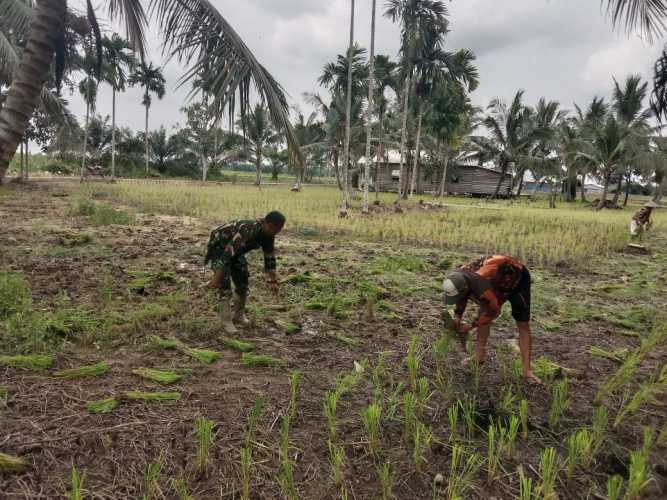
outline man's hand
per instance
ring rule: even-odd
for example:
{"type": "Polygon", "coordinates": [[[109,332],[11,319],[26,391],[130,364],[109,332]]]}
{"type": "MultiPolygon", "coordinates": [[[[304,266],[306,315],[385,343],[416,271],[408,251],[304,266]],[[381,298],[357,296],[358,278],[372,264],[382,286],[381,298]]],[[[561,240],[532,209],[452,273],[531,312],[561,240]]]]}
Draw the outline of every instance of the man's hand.
{"type": "Polygon", "coordinates": [[[532,385],[541,385],[542,383],[541,379],[534,374],[531,370],[526,371],[528,372],[524,372],[524,380],[528,383],[532,385]]]}
{"type": "Polygon", "coordinates": [[[473,328],[472,324],[462,322],[459,317],[457,325],[457,332],[462,335],[465,335],[469,333],[473,328]]]}
{"type": "Polygon", "coordinates": [[[218,270],[207,284],[207,287],[214,290],[219,288],[222,282],[224,276],[224,272],[222,270],[218,270]]]}

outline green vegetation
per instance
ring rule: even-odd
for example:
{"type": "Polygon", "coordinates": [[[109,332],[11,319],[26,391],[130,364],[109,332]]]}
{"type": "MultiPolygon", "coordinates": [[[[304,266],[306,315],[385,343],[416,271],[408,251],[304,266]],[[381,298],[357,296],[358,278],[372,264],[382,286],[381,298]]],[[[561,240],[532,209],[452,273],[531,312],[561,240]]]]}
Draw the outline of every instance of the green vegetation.
{"type": "Polygon", "coordinates": [[[212,421],[204,417],[199,417],[195,420],[194,431],[197,442],[196,466],[197,470],[200,474],[204,474],[208,465],[210,457],[210,451],[214,443],[215,436],[214,431],[215,423],[212,421]]]}
{"type": "Polygon", "coordinates": [[[69,494],[69,500],[84,500],[83,487],[85,479],[85,474],[80,474],[74,465],[71,472],[71,484],[69,494]]]}
{"type": "Polygon", "coordinates": [[[236,350],[242,352],[249,352],[254,351],[256,347],[254,343],[249,342],[231,338],[227,337],[222,337],[221,340],[224,345],[228,347],[236,350]]]}
{"type": "Polygon", "coordinates": [[[125,400],[152,402],[164,402],[177,401],[181,399],[181,393],[177,392],[151,392],[131,391],[122,393],[122,399],[125,400]]]}
{"type": "Polygon", "coordinates": [[[132,373],[138,376],[158,383],[164,385],[168,385],[180,381],[184,376],[173,371],[147,368],[139,368],[132,370],[132,373]]]}
{"type": "Polygon", "coordinates": [[[118,210],[111,206],[103,203],[95,202],[89,199],[83,198],[77,201],[72,210],[73,215],[85,216],[89,218],[92,225],[98,226],[117,225],[130,225],[134,224],[136,220],[134,215],[122,210],[118,210]]]}
{"type": "Polygon", "coordinates": [[[0,366],[6,366],[14,368],[29,370],[34,370],[38,371],[45,370],[51,367],[54,361],[54,357],[47,355],[17,355],[15,356],[0,356],[0,366]]]}
{"type": "Polygon", "coordinates": [[[115,398],[109,398],[100,400],[87,403],[87,409],[92,413],[108,413],[114,410],[120,406],[120,401],[115,398]]]}
{"type": "Polygon", "coordinates": [[[284,365],[283,361],[271,356],[265,355],[260,355],[246,352],[242,354],[241,359],[242,364],[249,366],[274,367],[273,368],[281,367],[284,365]]]}
{"type": "Polygon", "coordinates": [[[102,361],[94,364],[75,368],[56,371],[53,375],[56,377],[67,379],[74,379],[100,376],[104,374],[108,371],[109,367],[106,362],[102,361]]]}

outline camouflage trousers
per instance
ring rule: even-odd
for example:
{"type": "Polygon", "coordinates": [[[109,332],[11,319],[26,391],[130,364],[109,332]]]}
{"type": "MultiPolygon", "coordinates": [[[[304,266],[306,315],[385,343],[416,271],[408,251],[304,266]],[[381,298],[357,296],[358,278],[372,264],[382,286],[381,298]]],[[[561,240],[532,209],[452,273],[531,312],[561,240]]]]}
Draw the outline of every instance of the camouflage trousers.
{"type": "Polygon", "coordinates": [[[225,263],[218,261],[212,262],[212,268],[217,271],[222,269],[223,273],[223,278],[220,285],[219,291],[222,298],[231,296],[232,292],[231,282],[233,282],[237,295],[247,295],[249,287],[249,273],[247,259],[243,256],[238,256],[225,263]]]}

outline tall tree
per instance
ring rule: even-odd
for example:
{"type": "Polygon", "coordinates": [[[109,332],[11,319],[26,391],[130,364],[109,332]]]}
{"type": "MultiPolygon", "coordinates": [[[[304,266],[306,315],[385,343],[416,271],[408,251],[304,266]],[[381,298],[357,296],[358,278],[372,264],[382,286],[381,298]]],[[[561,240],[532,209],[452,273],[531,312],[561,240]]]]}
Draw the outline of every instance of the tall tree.
{"type": "Polygon", "coordinates": [[[415,60],[419,43],[427,32],[445,35],[448,23],[446,18],[447,10],[444,4],[438,0],[388,0],[385,15],[401,25],[401,44],[402,64],[404,83],[401,95],[402,107],[400,151],[399,198],[407,196],[407,189],[405,170],[405,163],[407,135],[407,124],[409,109],[409,97],[412,87],[412,80],[415,60]]]}
{"type": "Polygon", "coordinates": [[[369,209],[369,193],[370,175],[372,159],[371,148],[373,114],[375,109],[375,39],[376,17],[376,0],[372,0],[371,31],[371,38],[369,60],[368,95],[368,99],[366,119],[366,133],[367,137],[366,142],[366,161],[364,166],[363,189],[363,196],[362,213],[368,213],[369,209]]]}
{"type": "Polygon", "coordinates": [[[141,63],[130,76],[129,82],[133,85],[138,85],[144,89],[142,103],[145,107],[145,169],[147,174],[149,170],[149,111],[152,101],[151,94],[155,94],[161,100],[165,93],[165,85],[166,81],[162,73],[162,69],[151,64],[141,63]]]}
{"type": "Polygon", "coordinates": [[[104,81],[110,85],[112,89],[112,121],[111,156],[111,176],[112,182],[115,178],[116,144],[116,94],[125,90],[129,71],[135,66],[137,62],[131,52],[131,46],[128,41],[114,33],[111,38],[104,37],[102,41],[104,52],[104,68],[103,77],[104,81]]]}
{"type": "MultiPolygon", "coordinates": [[[[389,56],[383,55],[378,55],[375,59],[375,69],[376,95],[374,99],[378,116],[379,124],[377,157],[381,162],[385,157],[384,139],[385,127],[385,120],[390,102],[385,93],[390,90],[397,94],[399,84],[397,72],[399,64],[391,60],[389,56]]],[[[379,200],[379,182],[377,162],[375,163],[375,194],[376,200],[379,200]]]]}
{"type": "Polygon", "coordinates": [[[261,178],[263,161],[265,154],[267,148],[277,143],[279,138],[271,124],[269,117],[268,111],[264,105],[257,104],[250,113],[247,114],[240,125],[244,129],[246,137],[250,146],[250,151],[254,158],[256,169],[256,178],[255,185],[261,186],[261,178]]]}
{"type": "MultiPolygon", "coordinates": [[[[251,99],[250,86],[254,86],[259,97],[267,103],[272,120],[286,137],[292,163],[299,163],[303,160],[288,117],[288,105],[282,88],[269,72],[257,60],[234,29],[208,0],[114,0],[107,3],[111,19],[121,21],[125,26],[130,44],[141,53],[145,53],[146,4],[147,10],[153,12],[160,26],[166,52],[187,66],[183,80],[193,79],[202,67],[207,67],[217,77],[211,91],[217,103],[228,107],[233,117],[235,104],[243,115],[248,108],[251,99]]],[[[25,34],[25,48],[21,53],[20,61],[13,75],[7,98],[0,109],[0,179],[3,179],[9,163],[20,143],[43,86],[52,68],[56,68],[56,81],[60,82],[63,71],[63,38],[67,7],[66,0],[39,0],[33,10],[27,9],[23,0],[2,0],[3,21],[25,34]]],[[[88,16],[94,22],[96,13],[91,1],[87,1],[88,16]]]]}
{"type": "Polygon", "coordinates": [[[91,74],[88,74],[79,84],[79,91],[86,104],[86,110],[82,148],[81,168],[80,175],[82,181],[85,175],[87,154],[88,132],[91,112],[94,112],[96,105],[98,83],[95,77],[91,74]]]}
{"type": "Polygon", "coordinates": [[[349,174],[350,148],[351,124],[353,77],[353,66],[352,62],[354,43],[354,28],[355,6],[355,0],[350,0],[351,9],[350,20],[350,34],[347,54],[348,58],[348,68],[346,98],[346,109],[345,136],[343,155],[343,201],[341,209],[341,214],[346,216],[349,204],[349,182],[348,178],[349,174]]]}

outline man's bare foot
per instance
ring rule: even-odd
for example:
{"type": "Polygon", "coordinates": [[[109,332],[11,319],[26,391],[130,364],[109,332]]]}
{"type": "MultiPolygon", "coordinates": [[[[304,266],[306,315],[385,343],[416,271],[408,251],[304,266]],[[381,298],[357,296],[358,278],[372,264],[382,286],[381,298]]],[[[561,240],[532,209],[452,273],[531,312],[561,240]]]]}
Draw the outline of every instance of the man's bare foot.
{"type": "Polygon", "coordinates": [[[542,382],[540,378],[535,375],[532,371],[528,371],[527,373],[524,373],[524,380],[528,383],[532,385],[542,385],[542,382]]]}

